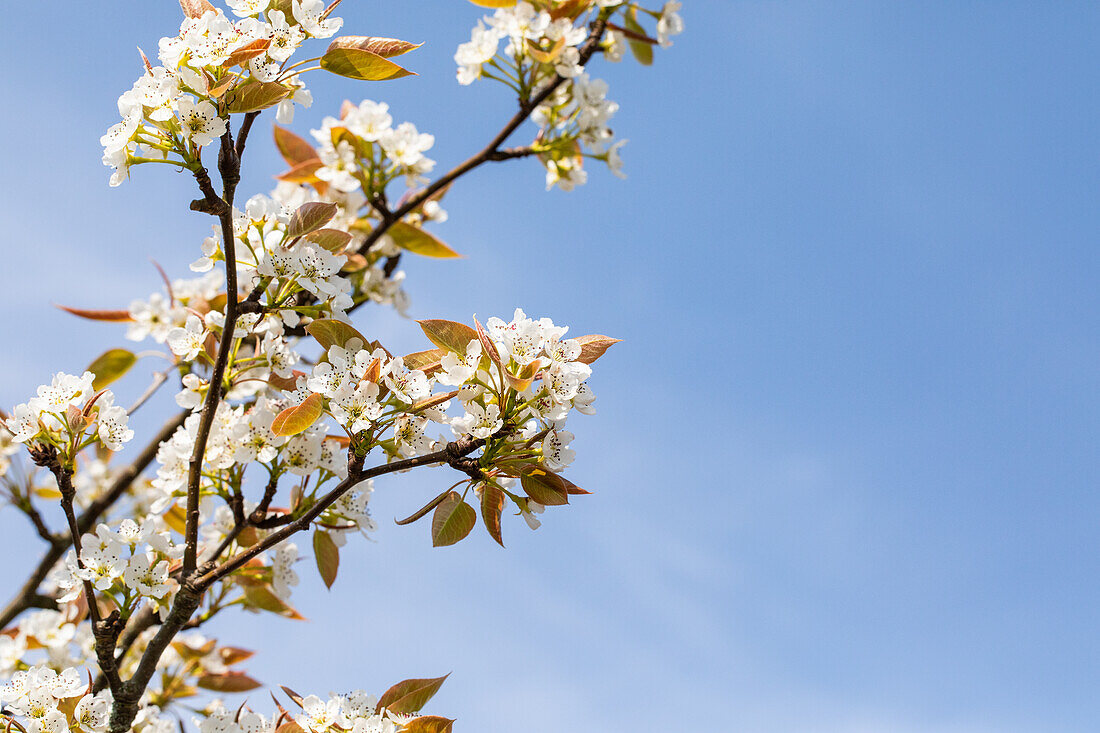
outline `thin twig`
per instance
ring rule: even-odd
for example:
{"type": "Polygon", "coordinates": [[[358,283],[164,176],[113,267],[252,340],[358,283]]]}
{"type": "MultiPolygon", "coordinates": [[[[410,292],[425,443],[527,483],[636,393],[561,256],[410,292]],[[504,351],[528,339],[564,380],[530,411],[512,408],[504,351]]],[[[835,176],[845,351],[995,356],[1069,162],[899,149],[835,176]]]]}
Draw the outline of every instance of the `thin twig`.
{"type": "MultiPolygon", "coordinates": [[[[557,74],[549,83],[530,99],[520,104],[520,109],[484,148],[406,200],[368,234],[358,250],[364,254],[395,223],[428,200],[436,193],[464,174],[489,161],[504,160],[534,153],[507,155],[500,147],[530,116],[539,105],[548,98],[566,81],[566,77],[557,74]]],[[[591,24],[588,37],[580,49],[579,65],[585,65],[598,48],[607,26],[607,15],[602,15],[591,24]]],[[[518,152],[524,148],[511,149],[518,152]]]]}
{"type": "Polygon", "coordinates": [[[139,397],[127,410],[127,415],[131,415],[151,398],[159,388],[168,378],[167,372],[155,372],[151,383],[139,397]]]}

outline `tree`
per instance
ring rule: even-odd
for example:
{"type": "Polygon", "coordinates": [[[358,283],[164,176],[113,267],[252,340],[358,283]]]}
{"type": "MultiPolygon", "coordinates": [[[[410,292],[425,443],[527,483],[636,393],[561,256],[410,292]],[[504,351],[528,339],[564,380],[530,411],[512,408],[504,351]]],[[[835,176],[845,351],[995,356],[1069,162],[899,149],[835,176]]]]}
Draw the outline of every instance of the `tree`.
{"type": "MultiPolygon", "coordinates": [[[[260,685],[238,667],[252,652],[185,635],[234,605],[298,618],[289,602],[298,554],[294,536],[308,532],[320,577],[331,587],[349,535],[373,530],[368,504],[375,477],[445,463],[460,479],[400,524],[430,516],[433,545],[456,544],[480,523],[503,546],[503,516],[513,510],[537,528],[536,514],[586,492],[560,473],[574,458],[565,421],[572,411],[592,413],[591,367],[617,340],[600,334],[566,338],[567,328],[516,310],[510,320],[418,321],[432,348],[398,357],[354,327],[350,316],[368,302],[405,308],[400,261],[407,255],[450,258],[456,253],[424,227],[447,218],[440,201],[458,178],[487,163],[536,157],[552,185],[568,190],[586,181],[585,161],[600,161],[619,174],[622,164],[608,122],[617,107],[585,69],[596,54],[618,61],[628,45],[643,64],[681,28],[676,1],[654,11],[620,0],[474,0],[497,11],[479,22],[455,56],[460,84],[492,78],[517,94],[518,110],[479,152],[433,180],[432,138],[409,123],[394,124],[387,105],[369,100],[344,106],[307,140],[289,130],[295,106],[312,104],[303,76],[318,70],[361,81],[397,80],[412,73],[393,60],[420,47],[397,39],[337,34],[343,24],[321,0],[226,0],[232,17],[204,0],[180,0],[185,16],[178,35],[160,40],[157,67],[142,54],[144,73],[118,101],[122,119],[100,139],[116,186],[140,165],[166,164],[190,172],[199,190],[189,207],[218,221],[192,266],[197,279],[165,281],[165,291],[118,311],[65,308],[80,318],[128,323],[128,337],[167,347],[140,353],[114,347],[95,359],[81,376],[60,373],[5,417],[0,437],[0,470],[6,500],[31,521],[47,550],[1,615],[0,660],[2,716],[9,728],[27,731],[169,731],[171,712],[203,690],[232,695],[260,685]],[[288,166],[272,195],[255,195],[238,208],[236,195],[246,143],[259,114],[275,109],[275,141],[288,166]],[[136,438],[128,420],[164,383],[176,380],[179,410],[124,467],[109,458],[136,438]],[[122,406],[109,386],[150,355],[169,361],[132,405],[122,406]],[[321,56],[290,63],[300,45],[332,38],[321,56]],[[528,145],[504,147],[529,120],[539,129],[528,145]],[[46,502],[57,502],[64,527],[52,528],[46,502]],[[429,436],[432,425],[450,426],[454,439],[429,436]],[[22,445],[33,468],[11,459],[22,445]]],[[[325,700],[283,689],[297,711],[259,712],[202,698],[198,728],[211,731],[448,731],[452,720],[419,713],[444,680],[404,680],[376,698],[361,691],[325,700]]]]}

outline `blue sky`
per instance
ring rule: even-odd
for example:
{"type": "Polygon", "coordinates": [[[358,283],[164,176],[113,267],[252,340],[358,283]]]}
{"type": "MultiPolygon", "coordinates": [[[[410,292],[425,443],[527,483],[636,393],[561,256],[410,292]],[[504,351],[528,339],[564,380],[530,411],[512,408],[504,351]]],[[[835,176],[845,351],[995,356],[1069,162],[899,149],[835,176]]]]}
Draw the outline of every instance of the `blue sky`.
{"type": "MultiPolygon", "coordinates": [[[[425,527],[397,528],[390,522],[450,482],[442,470],[377,482],[378,544],[352,543],[333,592],[324,592],[306,567],[297,600],[307,624],[237,616],[217,629],[221,639],[262,649],[255,665],[264,681],[304,690],[381,689],[399,678],[454,672],[435,703],[467,732],[664,730],[953,733],[1096,730],[1099,659],[1100,450],[1098,249],[1099,7],[1072,2],[776,3],[686,1],[687,32],[647,70],[629,63],[593,69],[610,82],[629,180],[594,170],[589,185],[575,193],[545,192],[537,165],[522,160],[469,175],[447,196],[451,219],[436,231],[467,258],[407,263],[413,317],[507,316],[513,308],[626,339],[602,360],[593,379],[599,415],[576,420],[578,458],[569,476],[597,493],[547,515],[538,533],[509,521],[502,551],[480,530],[455,548],[432,550],[425,527]]],[[[108,190],[96,140],[115,117],[114,100],[139,71],[134,45],[150,49],[179,23],[174,1],[118,0],[112,3],[18,4],[6,9],[10,34],[1,48],[5,193],[4,333],[10,349],[0,402],[11,406],[57,369],[78,370],[107,345],[125,345],[119,328],[79,323],[48,307],[51,302],[116,308],[159,287],[149,256],[177,274],[193,259],[210,222],[186,210],[193,183],[187,176],[140,167],[122,189],[108,190]]],[[[345,31],[427,42],[407,60],[420,77],[377,85],[315,77],[315,106],[295,122],[302,133],[346,98],[378,98],[437,138],[434,156],[444,169],[482,146],[510,112],[502,88],[456,85],[451,55],[479,14],[468,2],[344,2],[345,31]]],[[[413,323],[375,309],[356,323],[398,351],[425,347],[413,323]]],[[[266,191],[279,164],[268,138],[269,119],[252,139],[242,195],[266,191]]],[[[27,535],[15,529],[0,539],[6,557],[27,556],[27,535]]],[[[17,562],[5,562],[0,580],[14,583],[17,562]]]]}

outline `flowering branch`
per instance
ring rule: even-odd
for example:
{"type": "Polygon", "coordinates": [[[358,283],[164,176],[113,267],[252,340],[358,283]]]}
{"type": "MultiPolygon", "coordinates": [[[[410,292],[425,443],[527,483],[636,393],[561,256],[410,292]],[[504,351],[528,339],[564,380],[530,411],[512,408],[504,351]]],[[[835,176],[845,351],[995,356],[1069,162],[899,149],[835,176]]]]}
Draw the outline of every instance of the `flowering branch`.
{"type": "MultiPolygon", "coordinates": [[[[105,620],[100,613],[94,588],[89,578],[83,578],[83,590],[95,641],[95,649],[101,670],[105,676],[112,691],[116,691],[121,687],[114,659],[114,645],[121,628],[120,615],[116,609],[105,620]]],[[[32,458],[39,465],[45,467],[55,476],[61,495],[61,504],[70,530],[72,546],[77,554],[78,569],[85,570],[81,555],[81,534],[73,506],[76,491],[72,484],[72,469],[61,462],[57,450],[47,446],[32,451],[32,458]]]]}
{"type": "MultiPolygon", "coordinates": [[[[88,532],[125,493],[136,479],[153,461],[161,443],[169,438],[182,424],[188,413],[182,412],[167,422],[131,464],[118,473],[106,491],[99,497],[91,502],[78,519],[77,524],[81,534],[88,532]]],[[[54,535],[51,544],[25,583],[0,614],[0,628],[5,628],[26,609],[41,606],[41,598],[38,594],[38,589],[56,563],[61,559],[69,543],[68,539],[54,535]]]]}
{"type": "MultiPolygon", "coordinates": [[[[547,100],[568,78],[558,74],[529,100],[520,100],[520,109],[515,114],[484,148],[434,181],[422,190],[411,196],[395,210],[389,213],[378,226],[367,235],[359,250],[364,253],[399,220],[422,205],[438,192],[460,177],[487,162],[505,160],[533,154],[533,149],[512,149],[508,151],[501,150],[500,146],[528,119],[538,106],[547,100]]],[[[588,36],[579,53],[579,65],[583,66],[599,48],[607,26],[610,10],[605,10],[592,22],[588,36]]]]}
{"type": "MultiPolygon", "coordinates": [[[[584,67],[598,50],[615,62],[627,40],[642,63],[680,29],[676,0],[656,12],[621,0],[516,0],[483,19],[455,55],[460,83],[493,78],[518,93],[519,109],[484,148],[429,184],[433,136],[392,119],[384,102],[347,103],[312,134],[318,145],[276,126],[278,150],[291,166],[274,191],[234,206],[247,139],[261,110],[274,108],[280,125],[290,124],[295,106],[312,104],[301,76],[315,70],[372,82],[410,75],[392,59],[419,47],[391,37],[339,36],[317,57],[291,64],[290,57],[305,40],[332,37],[343,23],[322,0],[225,0],[237,21],[205,0],[179,0],[185,16],[178,35],[159,40],[156,67],[142,54],[145,71],[118,102],[122,119],[101,138],[113,185],[120,185],[134,165],[157,163],[191,171],[200,194],[189,206],[218,220],[191,267],[201,278],[170,281],[161,269],[167,291],[118,311],[67,310],[86,319],[130,322],[127,338],[164,343],[170,364],[126,411],[107,388],[147,353],[111,348],[79,375],[60,374],[0,420],[0,477],[17,443],[56,479],[69,536],[53,533],[30,499],[33,491],[47,496],[48,485],[8,493],[49,547],[31,577],[0,616],[2,629],[31,607],[56,606],[24,616],[0,638],[0,664],[12,680],[0,688],[0,723],[21,730],[168,733],[166,710],[199,688],[232,694],[261,684],[230,667],[252,653],[182,634],[232,606],[302,618],[288,603],[299,549],[289,539],[310,529],[319,576],[331,587],[347,536],[376,529],[368,507],[374,477],[445,463],[463,476],[399,525],[431,515],[432,545],[451,545],[469,536],[479,517],[490,537],[503,546],[501,519],[509,506],[534,530],[544,509],[586,492],[561,475],[575,455],[565,423],[571,413],[592,414],[591,366],[617,339],[595,334],[566,339],[567,327],[516,310],[511,320],[418,322],[434,348],[399,356],[357,331],[346,315],[368,300],[405,310],[403,253],[442,258],[459,256],[423,227],[448,216],[438,203],[452,182],[487,162],[538,157],[548,182],[567,191],[586,181],[585,160],[603,160],[616,175],[622,166],[608,121],[619,106],[606,98],[607,84],[589,78],[584,67]],[[180,374],[179,413],[131,465],[112,477],[106,456],[134,438],[127,420],[175,371],[180,374]],[[503,147],[528,119],[540,128],[530,145],[503,147]],[[220,193],[201,156],[216,145],[220,193]],[[298,350],[306,334],[323,349],[318,359],[298,350]],[[657,20],[657,38],[650,38],[638,22],[642,15],[657,20]],[[449,427],[455,439],[428,437],[432,424],[449,427]],[[136,480],[156,457],[156,477],[136,480]],[[290,493],[285,507],[272,506],[282,490],[290,493]],[[78,667],[90,674],[99,667],[89,690],[78,667]],[[87,660],[89,624],[96,658],[87,660]],[[371,452],[381,457],[376,466],[363,467],[371,452]],[[49,574],[48,598],[38,590],[49,574]],[[392,191],[403,178],[404,196],[392,191]]],[[[266,717],[243,706],[232,714],[217,701],[195,709],[203,733],[345,733],[363,730],[450,733],[452,720],[419,713],[444,678],[402,681],[375,699],[360,691],[324,701],[287,692],[304,714],[266,717]]]]}

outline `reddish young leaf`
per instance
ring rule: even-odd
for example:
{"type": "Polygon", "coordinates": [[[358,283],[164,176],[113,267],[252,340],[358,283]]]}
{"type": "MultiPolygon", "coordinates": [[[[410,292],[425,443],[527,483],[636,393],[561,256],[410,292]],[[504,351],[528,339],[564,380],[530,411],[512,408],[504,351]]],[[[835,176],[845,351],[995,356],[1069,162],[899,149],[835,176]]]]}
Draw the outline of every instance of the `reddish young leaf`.
{"type": "Polygon", "coordinates": [[[565,46],[565,38],[563,36],[547,50],[543,50],[535,47],[529,43],[527,51],[535,60],[541,63],[552,63],[561,53],[565,46]]]}
{"type": "Polygon", "coordinates": [[[567,494],[572,495],[589,495],[593,493],[578,486],[559,474],[558,478],[566,488],[567,494]]]}
{"type": "Polygon", "coordinates": [[[221,692],[233,693],[250,691],[262,686],[260,682],[253,679],[243,672],[229,671],[224,673],[203,675],[198,679],[197,684],[200,688],[221,692]]]}
{"type": "Polygon", "coordinates": [[[319,229],[329,222],[335,215],[337,211],[336,203],[308,202],[301,205],[293,214],[287,227],[287,234],[291,237],[299,237],[319,229]]]}
{"type": "Polygon", "coordinates": [[[201,18],[205,12],[215,10],[214,6],[207,0],[180,0],[180,5],[186,17],[191,18],[201,18]]]}
{"type": "Polygon", "coordinates": [[[560,0],[560,2],[549,10],[552,19],[556,20],[563,17],[574,19],[578,16],[591,5],[591,0],[560,0]]]}
{"type": "Polygon", "coordinates": [[[441,393],[424,398],[412,404],[407,410],[412,413],[417,413],[422,411],[439,405],[457,396],[459,391],[455,390],[447,393],[441,393]]]}
{"type": "Polygon", "coordinates": [[[291,377],[281,377],[273,373],[269,375],[267,382],[277,388],[286,391],[294,391],[297,387],[297,380],[300,376],[304,376],[304,372],[298,370],[294,370],[291,377]]]}
{"type": "Polygon", "coordinates": [[[379,698],[378,709],[385,708],[392,712],[399,713],[415,713],[422,709],[436,693],[449,675],[449,674],[439,678],[427,679],[407,679],[392,686],[379,698]]]}
{"type": "Polygon", "coordinates": [[[259,38],[236,48],[222,65],[224,68],[231,68],[238,65],[245,65],[250,60],[264,54],[271,44],[271,38],[259,38]]]}
{"type": "Polygon", "coordinates": [[[289,170],[274,177],[278,180],[295,183],[313,183],[319,180],[315,176],[316,171],[324,164],[317,158],[314,158],[295,165],[289,170]]]}
{"type": "Polygon", "coordinates": [[[252,657],[255,652],[245,649],[234,647],[221,647],[218,651],[223,663],[229,666],[242,662],[252,657]]]}
{"type": "Polygon", "coordinates": [[[481,505],[481,514],[483,522],[487,530],[494,540],[504,548],[501,531],[501,517],[505,503],[505,496],[502,490],[492,484],[486,484],[482,486],[481,505]]]}
{"type": "Polygon", "coordinates": [[[333,40],[329,48],[351,48],[363,50],[385,58],[390,58],[398,56],[421,47],[423,44],[415,44],[397,39],[380,37],[358,36],[343,36],[333,40]]]}
{"type": "Polygon", "coordinates": [[[506,371],[503,366],[501,358],[495,345],[475,315],[474,319],[477,336],[482,346],[483,351],[502,371],[506,371]]]}
{"type": "Polygon", "coordinates": [[[58,308],[76,316],[90,320],[113,322],[131,322],[134,320],[128,310],[104,310],[82,309],[59,305],[57,305],[58,308]]]}
{"type": "Polygon", "coordinates": [[[577,360],[586,364],[591,364],[601,357],[612,345],[620,342],[622,340],[602,335],[595,334],[591,335],[580,336],[576,339],[581,345],[581,353],[577,360]]]}
{"type": "Polygon", "coordinates": [[[277,728],[275,733],[306,733],[296,722],[292,720],[283,723],[277,728]]]}
{"type": "Polygon", "coordinates": [[[536,358],[523,367],[520,371],[519,375],[513,375],[506,369],[503,370],[506,380],[511,388],[518,392],[522,392],[528,389],[535,379],[542,365],[540,359],[536,358]]]}
{"type": "Polygon", "coordinates": [[[437,371],[441,368],[441,359],[448,353],[448,349],[439,348],[412,353],[404,356],[403,361],[406,367],[411,370],[418,369],[429,375],[437,371]]]}
{"type": "Polygon", "coordinates": [[[402,733],[451,733],[454,720],[438,716],[420,716],[407,722],[401,729],[402,733]]]}
{"type": "Polygon", "coordinates": [[[301,695],[285,685],[280,687],[288,697],[294,702],[300,706],[302,706],[304,698],[301,695]]]}
{"type": "Polygon", "coordinates": [[[280,412],[273,421],[271,427],[273,434],[281,436],[291,436],[296,435],[304,431],[316,422],[321,416],[323,412],[323,399],[320,394],[312,393],[299,405],[290,407],[280,412]]]}
{"type": "Polygon", "coordinates": [[[277,82],[260,82],[253,79],[235,87],[226,94],[227,111],[231,113],[242,113],[262,110],[273,106],[291,94],[294,90],[277,82]]]}
{"type": "Polygon", "coordinates": [[[279,152],[286,162],[293,167],[309,161],[319,160],[316,150],[308,141],[285,128],[274,125],[274,140],[279,152]]]}
{"type": "Polygon", "coordinates": [[[364,373],[363,379],[377,384],[380,380],[382,359],[375,357],[367,367],[364,373]]]}
{"type": "Polygon", "coordinates": [[[405,525],[410,524],[420,519],[437,506],[448,496],[450,490],[445,490],[429,502],[423,507],[415,512],[407,518],[400,520],[395,519],[395,524],[400,525],[405,525]]]}
{"type": "Polygon", "coordinates": [[[325,228],[321,228],[304,235],[303,239],[307,241],[315,243],[327,250],[339,254],[353,238],[349,233],[337,229],[325,228]]]}

